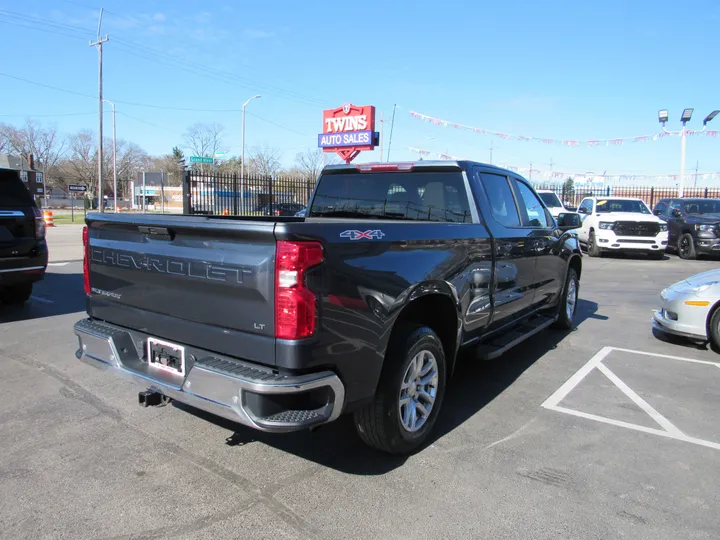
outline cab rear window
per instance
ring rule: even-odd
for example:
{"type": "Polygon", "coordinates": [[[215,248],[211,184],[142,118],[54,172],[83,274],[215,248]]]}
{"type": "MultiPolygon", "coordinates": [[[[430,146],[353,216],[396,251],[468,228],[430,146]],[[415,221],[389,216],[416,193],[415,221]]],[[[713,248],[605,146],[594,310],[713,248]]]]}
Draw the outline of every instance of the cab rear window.
{"type": "Polygon", "coordinates": [[[401,220],[469,223],[472,221],[462,172],[434,172],[381,172],[368,174],[354,173],[327,174],[320,177],[315,196],[308,217],[343,217],[375,219],[396,219],[401,220]]]}
{"type": "Polygon", "coordinates": [[[34,201],[30,193],[21,179],[17,171],[6,169],[0,169],[0,208],[11,208],[35,206],[34,201]]]}

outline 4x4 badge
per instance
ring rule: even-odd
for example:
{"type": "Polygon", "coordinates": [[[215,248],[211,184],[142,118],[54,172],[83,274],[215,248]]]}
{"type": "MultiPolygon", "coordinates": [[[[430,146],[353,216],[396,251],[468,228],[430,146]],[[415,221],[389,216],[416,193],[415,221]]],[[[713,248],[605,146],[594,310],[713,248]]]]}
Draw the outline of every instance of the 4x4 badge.
{"type": "Polygon", "coordinates": [[[370,239],[382,239],[385,235],[381,230],[377,229],[375,230],[369,230],[365,231],[355,230],[349,230],[343,231],[339,236],[343,238],[348,238],[351,240],[370,239]]]}

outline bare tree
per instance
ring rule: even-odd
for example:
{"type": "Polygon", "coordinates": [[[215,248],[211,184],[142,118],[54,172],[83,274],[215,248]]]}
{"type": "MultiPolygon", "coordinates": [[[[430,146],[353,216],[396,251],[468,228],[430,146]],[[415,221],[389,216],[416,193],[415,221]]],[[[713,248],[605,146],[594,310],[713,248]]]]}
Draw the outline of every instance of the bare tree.
{"type": "MultiPolygon", "coordinates": [[[[196,123],[185,132],[185,144],[192,156],[207,157],[213,157],[221,148],[223,144],[223,137],[224,127],[217,123],[208,124],[200,123],[196,123]]],[[[201,172],[205,172],[207,166],[199,165],[201,172]]]]}
{"type": "Polygon", "coordinates": [[[266,146],[261,148],[256,148],[252,151],[248,166],[250,170],[264,177],[271,177],[277,174],[281,170],[280,153],[277,149],[266,146]]]}
{"type": "Polygon", "coordinates": [[[319,149],[309,149],[304,152],[297,154],[296,159],[296,168],[299,173],[311,180],[315,181],[321,172],[324,165],[329,165],[339,163],[339,159],[337,155],[332,153],[326,153],[319,149]]]}
{"type": "Polygon", "coordinates": [[[45,179],[49,184],[50,177],[56,174],[56,168],[66,148],[66,141],[58,133],[56,127],[44,127],[29,118],[22,127],[17,127],[5,125],[1,127],[2,136],[8,149],[28,159],[31,154],[34,158],[36,168],[40,168],[49,177],[45,179]]]}

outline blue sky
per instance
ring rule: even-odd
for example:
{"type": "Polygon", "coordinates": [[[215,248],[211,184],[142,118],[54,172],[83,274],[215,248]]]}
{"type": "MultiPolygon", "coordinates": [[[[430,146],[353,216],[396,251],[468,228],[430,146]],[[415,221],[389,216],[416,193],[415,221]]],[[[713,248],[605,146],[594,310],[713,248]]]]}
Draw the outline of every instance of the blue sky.
{"type": "MultiPolygon", "coordinates": [[[[705,114],[720,107],[720,72],[717,65],[720,5],[716,0],[666,1],[526,1],[366,2],[354,4],[320,1],[217,2],[106,0],[103,30],[111,39],[105,46],[105,97],[118,102],[118,136],[136,142],[153,154],[165,153],[181,142],[184,129],[196,122],[220,122],[225,126],[228,152],[240,153],[241,103],[258,92],[264,96],[247,107],[247,148],[268,145],[279,149],[288,167],[298,152],[317,145],[322,109],[349,103],[375,105],[385,118],[385,150],[393,106],[397,104],[391,159],[412,159],[409,146],[457,155],[487,161],[492,140],[494,162],[543,169],[578,172],[678,173],[681,141],[674,136],[650,143],[590,148],[569,148],[494,138],[426,124],[410,117],[410,110],[455,122],[502,132],[559,139],[601,139],[657,133],[657,109],[668,107],[675,130],[683,107],[695,107],[695,117],[689,127],[700,129],[705,114]],[[121,102],[185,109],[215,109],[186,111],[146,107],[121,102]]],[[[87,44],[95,37],[99,7],[94,0],[29,0],[23,3],[0,1],[0,42],[6,52],[0,72],[91,96],[97,95],[97,52],[87,44]]],[[[53,90],[0,76],[0,121],[20,123],[28,116],[70,132],[84,128],[97,129],[96,102],[91,98],[53,90]]],[[[720,172],[720,138],[696,137],[688,140],[687,170],[720,172]]],[[[379,160],[379,151],[362,154],[357,161],[379,160]]],[[[106,136],[112,134],[108,114],[106,136]]],[[[720,116],[711,127],[720,130],[720,116]]]]}

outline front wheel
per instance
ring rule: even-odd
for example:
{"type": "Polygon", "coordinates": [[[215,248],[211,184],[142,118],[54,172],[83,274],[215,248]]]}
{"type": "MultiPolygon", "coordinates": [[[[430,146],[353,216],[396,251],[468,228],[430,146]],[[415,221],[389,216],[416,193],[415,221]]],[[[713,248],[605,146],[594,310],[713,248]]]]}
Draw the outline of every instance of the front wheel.
{"type": "Polygon", "coordinates": [[[1,301],[7,304],[15,305],[19,305],[23,304],[29,300],[32,294],[33,287],[33,283],[26,283],[9,287],[0,292],[0,301],[1,301]]]}
{"type": "Polygon", "coordinates": [[[588,239],[587,248],[588,255],[591,257],[601,257],[601,251],[597,244],[596,236],[594,231],[590,231],[588,239]]]}
{"type": "Polygon", "coordinates": [[[685,233],[679,238],[678,243],[678,256],[683,259],[688,260],[692,260],[696,258],[696,252],[692,235],[688,233],[685,233]]]}
{"type": "Polygon", "coordinates": [[[720,308],[716,308],[711,318],[708,330],[708,338],[710,342],[713,346],[716,351],[720,349],[720,308]]]}
{"type": "Polygon", "coordinates": [[[385,364],[373,401],[355,413],[354,420],[359,437],[368,445],[382,451],[393,454],[404,454],[414,451],[422,445],[434,426],[442,403],[446,381],[446,359],[441,341],[431,328],[417,326],[402,329],[394,339],[385,360],[385,364]]]}
{"type": "Polygon", "coordinates": [[[573,328],[574,320],[575,315],[579,298],[579,280],[576,271],[571,268],[568,271],[564,290],[559,302],[558,311],[558,317],[553,326],[558,329],[569,330],[573,328]]]}

